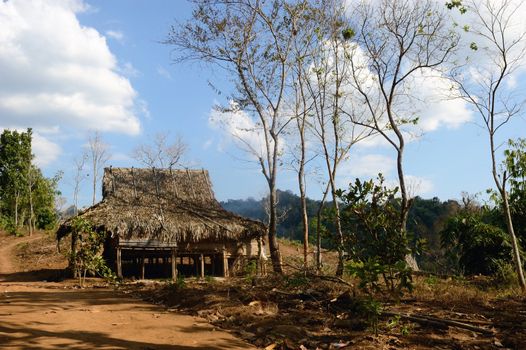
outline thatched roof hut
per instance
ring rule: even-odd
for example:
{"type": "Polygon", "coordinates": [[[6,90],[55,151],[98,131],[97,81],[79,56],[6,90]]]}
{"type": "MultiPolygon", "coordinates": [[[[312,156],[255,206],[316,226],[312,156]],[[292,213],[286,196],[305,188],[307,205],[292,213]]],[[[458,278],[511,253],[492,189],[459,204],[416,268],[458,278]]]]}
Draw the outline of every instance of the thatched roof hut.
{"type": "MultiPolygon", "coordinates": [[[[215,198],[207,170],[191,170],[116,168],[105,168],[103,180],[103,200],[97,204],[80,213],[81,217],[87,219],[97,228],[119,237],[121,241],[139,241],[143,240],[175,243],[209,241],[221,241],[250,239],[264,234],[266,228],[262,223],[241,217],[223,209],[215,198]]],[[[59,238],[71,231],[70,222],[66,221],[59,229],[57,234],[59,238]]]]}
{"type": "MultiPolygon", "coordinates": [[[[223,209],[215,198],[207,170],[191,170],[116,168],[105,168],[103,179],[103,197],[102,201],[80,213],[80,217],[90,222],[96,230],[105,232],[109,235],[104,248],[106,261],[114,262],[118,277],[123,275],[123,268],[128,270],[139,269],[140,276],[144,278],[146,265],[159,265],[159,261],[165,262],[170,261],[173,278],[179,269],[182,273],[199,272],[202,277],[206,273],[228,275],[228,271],[237,264],[240,258],[255,256],[261,248],[256,239],[263,236],[266,230],[265,225],[260,222],[241,217],[223,209]]],[[[72,231],[72,218],[61,225],[56,233],[59,240],[72,231]]]]}

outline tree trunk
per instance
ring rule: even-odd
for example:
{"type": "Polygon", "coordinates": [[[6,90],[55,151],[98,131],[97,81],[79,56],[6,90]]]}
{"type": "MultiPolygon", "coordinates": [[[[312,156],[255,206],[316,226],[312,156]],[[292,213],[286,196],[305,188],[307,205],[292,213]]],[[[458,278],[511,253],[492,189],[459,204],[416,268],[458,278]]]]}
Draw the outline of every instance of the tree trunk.
{"type": "MultiPolygon", "coordinates": [[[[400,221],[400,231],[402,235],[407,236],[407,224],[408,216],[411,204],[411,201],[409,200],[405,182],[403,167],[403,154],[404,146],[403,139],[399,138],[401,146],[397,151],[397,171],[399,180],[401,196],[400,221]]],[[[406,254],[405,260],[410,269],[414,271],[419,271],[418,264],[415,258],[412,254],[406,254]]]]}
{"type": "Polygon", "coordinates": [[[274,272],[281,274],[283,273],[282,266],[281,257],[277,240],[276,236],[277,230],[277,212],[276,205],[277,201],[276,194],[276,190],[274,186],[270,186],[271,188],[269,196],[269,202],[270,211],[269,220],[268,237],[270,254],[274,272]]]}
{"type": "Polygon", "coordinates": [[[19,196],[19,192],[17,191],[15,195],[15,228],[18,228],[18,222],[19,222],[18,218],[18,214],[19,196]]]}
{"type": "Polygon", "coordinates": [[[98,175],[96,170],[96,166],[95,164],[93,171],[93,192],[92,205],[95,205],[96,199],[96,189],[97,175],[98,175]]]}
{"type": "Polygon", "coordinates": [[[69,263],[69,266],[73,274],[73,278],[79,277],[79,272],[75,263],[76,256],[77,250],[77,234],[74,230],[72,233],[71,240],[71,255],[69,263]]]}
{"type": "Polygon", "coordinates": [[[326,199],[328,192],[329,188],[328,185],[323,193],[323,196],[317,211],[317,215],[316,238],[317,245],[316,262],[316,266],[318,271],[320,271],[322,266],[321,245],[321,222],[323,210],[326,199]]]}
{"type": "Polygon", "coordinates": [[[304,265],[305,271],[308,266],[308,259],[309,237],[309,229],[307,209],[306,193],[304,179],[305,157],[305,141],[304,128],[305,116],[303,116],[303,123],[299,129],[300,133],[301,147],[301,151],[300,164],[298,174],[298,180],[300,195],[301,210],[303,235],[304,265]]]}
{"type": "Polygon", "coordinates": [[[333,207],[336,216],[335,221],[337,236],[337,240],[338,248],[337,246],[338,256],[338,262],[336,272],[336,276],[340,277],[343,276],[343,270],[344,250],[344,246],[343,233],[341,225],[340,214],[340,210],[334,186],[331,190],[333,201],[333,207]]]}
{"type": "Polygon", "coordinates": [[[33,221],[34,214],[33,205],[32,186],[31,174],[29,172],[28,176],[29,180],[28,182],[29,198],[30,211],[29,222],[29,235],[32,236],[34,228],[33,221]]]}
{"type": "Polygon", "coordinates": [[[309,229],[307,209],[307,205],[306,198],[305,189],[303,181],[303,166],[298,176],[300,180],[300,192],[301,208],[302,214],[303,234],[303,238],[304,242],[303,246],[304,254],[304,268],[307,269],[308,265],[308,260],[309,238],[309,229]]]}

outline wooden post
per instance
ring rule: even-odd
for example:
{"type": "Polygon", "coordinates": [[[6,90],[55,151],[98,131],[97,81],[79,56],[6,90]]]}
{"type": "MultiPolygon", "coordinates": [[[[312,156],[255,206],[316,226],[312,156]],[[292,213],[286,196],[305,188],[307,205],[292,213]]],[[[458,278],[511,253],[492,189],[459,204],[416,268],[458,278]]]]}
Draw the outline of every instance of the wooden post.
{"type": "Polygon", "coordinates": [[[174,282],[177,278],[177,256],[176,249],[174,248],[172,248],[171,253],[171,268],[172,280],[174,280],[174,282]]]}
{"type": "Polygon", "coordinates": [[[145,258],[143,255],[140,260],[141,260],[141,269],[140,278],[144,280],[145,278],[145,258]]]}
{"type": "Polygon", "coordinates": [[[205,266],[204,255],[202,254],[200,254],[200,261],[201,269],[200,274],[201,278],[205,279],[204,278],[205,266]]]}
{"type": "Polygon", "coordinates": [[[122,254],[121,249],[119,246],[117,249],[117,276],[118,278],[122,278],[122,263],[121,256],[122,254]]]}
{"type": "Polygon", "coordinates": [[[228,259],[225,248],[222,253],[223,261],[223,277],[228,277],[229,272],[228,269],[228,259]]]}

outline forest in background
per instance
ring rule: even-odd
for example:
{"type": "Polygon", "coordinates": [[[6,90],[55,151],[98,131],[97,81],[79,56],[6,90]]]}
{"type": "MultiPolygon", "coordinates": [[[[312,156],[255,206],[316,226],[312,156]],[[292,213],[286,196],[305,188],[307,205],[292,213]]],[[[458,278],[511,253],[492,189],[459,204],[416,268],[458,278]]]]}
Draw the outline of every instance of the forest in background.
{"type": "MultiPolygon", "coordinates": [[[[513,275],[512,268],[509,264],[511,248],[505,225],[498,207],[479,203],[474,196],[464,193],[461,201],[451,199],[443,201],[436,197],[429,199],[415,197],[409,214],[408,225],[408,232],[414,242],[421,241],[422,248],[417,258],[420,267],[426,271],[445,274],[506,274],[513,275]]],[[[300,197],[292,192],[278,190],[278,236],[285,239],[301,242],[303,238],[301,215],[300,197]]],[[[258,199],[253,198],[241,199],[230,199],[220,203],[224,208],[236,214],[268,223],[268,197],[258,199]]],[[[322,215],[324,234],[322,238],[322,247],[326,249],[335,249],[334,237],[330,233],[333,229],[330,214],[331,203],[326,203],[327,210],[322,215]]],[[[518,201],[514,207],[514,220],[517,224],[517,234],[522,244],[526,244],[526,218],[521,211],[522,206],[518,201]]],[[[307,205],[310,222],[310,229],[315,233],[316,225],[316,215],[321,201],[308,198],[307,205]]],[[[310,242],[315,250],[315,235],[310,235],[310,242]]]]}

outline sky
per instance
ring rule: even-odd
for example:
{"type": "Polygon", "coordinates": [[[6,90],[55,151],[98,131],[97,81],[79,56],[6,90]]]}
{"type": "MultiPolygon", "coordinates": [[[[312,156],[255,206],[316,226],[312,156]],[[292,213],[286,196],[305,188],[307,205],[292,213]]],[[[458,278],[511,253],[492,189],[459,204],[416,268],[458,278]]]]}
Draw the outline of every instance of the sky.
{"type": "MultiPolygon", "coordinates": [[[[191,5],[183,0],[111,0],[8,0],[0,2],[0,128],[18,129],[33,128],[35,161],[49,177],[60,171],[64,173],[59,189],[71,205],[73,183],[74,159],[80,157],[86,145],[88,135],[97,129],[110,147],[111,158],[108,163],[115,167],[141,166],[130,155],[137,144],[146,143],[155,133],[168,132],[171,137],[181,136],[190,147],[183,161],[188,168],[203,168],[209,171],[217,199],[222,200],[265,196],[266,185],[260,171],[247,154],[239,150],[228,131],[217,126],[213,105],[223,98],[211,87],[211,83],[227,91],[232,86],[222,72],[197,64],[173,64],[173,47],[162,44],[173,24],[184,21],[191,16],[191,5]]],[[[404,161],[412,192],[425,198],[460,199],[462,190],[474,194],[492,187],[486,131],[477,124],[477,117],[463,105],[453,101],[433,101],[430,95],[436,83],[424,77],[421,87],[425,103],[422,107],[422,135],[408,144],[404,161]]],[[[395,154],[387,146],[373,143],[356,147],[341,168],[337,185],[344,187],[356,177],[369,178],[382,171],[388,180],[394,181],[396,174],[395,154]]],[[[500,143],[509,138],[526,137],[526,122],[522,116],[505,128],[499,138],[500,143]]],[[[298,193],[295,174],[283,166],[278,179],[278,188],[298,193]]],[[[313,175],[308,183],[308,196],[321,198],[322,181],[313,175]]],[[[81,205],[89,205],[91,196],[88,183],[84,182],[80,200],[81,205]]],[[[523,88],[522,75],[518,74],[514,82],[519,90],[523,88]]]]}

